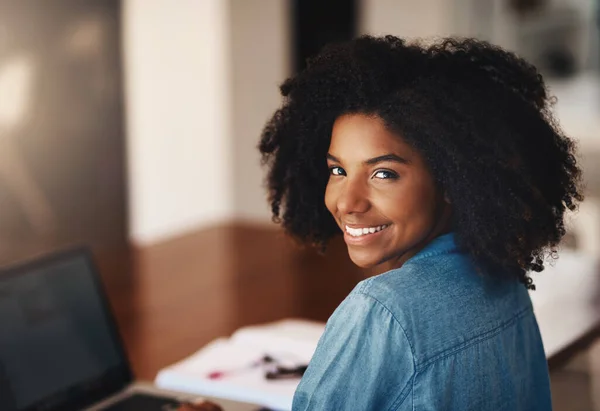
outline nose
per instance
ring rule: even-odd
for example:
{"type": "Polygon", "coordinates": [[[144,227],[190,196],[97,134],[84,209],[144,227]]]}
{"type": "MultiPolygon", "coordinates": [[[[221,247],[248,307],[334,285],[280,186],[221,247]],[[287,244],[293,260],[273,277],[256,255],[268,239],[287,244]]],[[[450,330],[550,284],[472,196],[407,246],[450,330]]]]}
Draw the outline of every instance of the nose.
{"type": "Polygon", "coordinates": [[[368,197],[368,190],[362,182],[358,181],[352,181],[351,179],[347,179],[340,191],[337,203],[338,211],[343,214],[357,214],[366,212],[370,207],[370,203],[368,197]]]}

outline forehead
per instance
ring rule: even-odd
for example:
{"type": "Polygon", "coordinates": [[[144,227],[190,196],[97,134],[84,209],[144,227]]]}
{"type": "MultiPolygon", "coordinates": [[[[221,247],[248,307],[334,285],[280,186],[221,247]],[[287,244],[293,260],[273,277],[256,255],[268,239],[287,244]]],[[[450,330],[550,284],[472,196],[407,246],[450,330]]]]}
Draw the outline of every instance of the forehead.
{"type": "Polygon", "coordinates": [[[404,156],[413,156],[417,153],[407,144],[401,136],[389,130],[382,119],[376,116],[361,114],[346,114],[337,118],[333,126],[330,145],[330,153],[342,156],[348,156],[351,154],[355,157],[371,157],[379,155],[392,153],[404,156]]]}

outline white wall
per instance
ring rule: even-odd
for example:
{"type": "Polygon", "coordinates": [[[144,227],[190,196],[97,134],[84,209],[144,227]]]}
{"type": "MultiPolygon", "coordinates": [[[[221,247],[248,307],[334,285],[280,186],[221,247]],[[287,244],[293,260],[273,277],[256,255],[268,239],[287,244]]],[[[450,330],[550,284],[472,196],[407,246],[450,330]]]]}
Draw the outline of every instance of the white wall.
{"type": "Polygon", "coordinates": [[[233,205],[236,219],[270,224],[270,211],[266,199],[266,192],[263,188],[264,169],[260,166],[260,157],[257,147],[261,131],[267,120],[281,103],[279,85],[290,73],[289,27],[288,2],[283,0],[229,0],[230,6],[233,99],[233,133],[232,140],[234,180],[234,194],[233,205]]]}
{"type": "Polygon", "coordinates": [[[123,50],[126,104],[128,165],[130,240],[137,244],[149,244],[196,229],[234,219],[269,222],[269,213],[261,183],[263,176],[256,147],[261,130],[267,118],[280,103],[277,85],[287,76],[287,2],[278,0],[123,0],[123,50]]]}
{"type": "Polygon", "coordinates": [[[366,34],[383,35],[390,34],[402,37],[415,38],[450,35],[454,30],[454,1],[450,0],[362,0],[360,6],[359,31],[366,34]]]}

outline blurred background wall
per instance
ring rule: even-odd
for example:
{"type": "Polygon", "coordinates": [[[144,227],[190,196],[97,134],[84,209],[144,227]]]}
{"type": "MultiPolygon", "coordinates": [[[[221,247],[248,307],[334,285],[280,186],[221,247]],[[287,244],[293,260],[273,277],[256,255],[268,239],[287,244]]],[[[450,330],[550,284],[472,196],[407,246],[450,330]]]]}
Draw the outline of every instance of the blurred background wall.
{"type": "MultiPolygon", "coordinates": [[[[10,259],[22,254],[77,242],[89,242],[99,247],[128,243],[147,245],[203,228],[235,222],[271,228],[270,215],[262,182],[263,174],[256,146],[263,124],[280,103],[278,85],[327,41],[346,40],[362,33],[393,34],[405,37],[476,36],[515,50],[540,66],[554,88],[565,95],[561,121],[580,139],[585,153],[598,152],[599,138],[597,78],[599,55],[596,2],[589,0],[338,0],[326,2],[311,0],[99,0],[0,0],[0,249],[0,259],[10,259]]],[[[586,232],[600,244],[600,223],[586,232]]]]}
{"type": "Polygon", "coordinates": [[[228,2],[213,0],[204,1],[190,0],[178,1],[176,8],[172,2],[161,0],[125,0],[123,4],[123,48],[127,121],[127,136],[130,236],[136,243],[149,243],[209,223],[214,224],[233,216],[232,121],[232,89],[231,76],[233,72],[230,43],[232,36],[228,2]]]}
{"type": "Polygon", "coordinates": [[[116,0],[93,0],[82,2],[77,0],[43,1],[0,1],[0,260],[14,259],[72,242],[89,242],[101,247],[126,244],[129,237],[126,214],[127,194],[126,190],[124,114],[122,78],[120,5],[116,0]]]}

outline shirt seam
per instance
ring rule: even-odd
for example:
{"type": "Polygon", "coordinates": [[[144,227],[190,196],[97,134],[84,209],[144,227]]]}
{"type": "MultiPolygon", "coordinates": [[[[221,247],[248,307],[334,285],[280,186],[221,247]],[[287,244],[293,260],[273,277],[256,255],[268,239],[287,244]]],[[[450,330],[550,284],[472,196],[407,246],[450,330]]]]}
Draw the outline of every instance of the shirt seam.
{"type": "MultiPolygon", "coordinates": [[[[414,349],[408,336],[405,329],[395,316],[391,310],[384,304],[380,300],[364,291],[358,290],[357,292],[362,295],[373,300],[381,306],[392,318],[401,329],[408,344],[410,349],[413,362],[413,371],[411,376],[409,380],[401,390],[397,397],[392,404],[389,409],[389,411],[396,410],[400,407],[409,394],[407,388],[411,383],[414,387],[414,381],[417,370],[414,352],[414,349]]],[[[413,390],[411,387],[411,393],[413,390]]]]}
{"type": "Polygon", "coordinates": [[[414,256],[405,262],[407,264],[418,261],[424,258],[427,258],[440,255],[443,255],[455,253],[459,253],[458,249],[454,247],[451,247],[453,248],[438,250],[433,250],[421,253],[414,256]]]}
{"type": "Polygon", "coordinates": [[[453,346],[445,350],[426,361],[417,368],[415,374],[420,374],[427,368],[435,363],[444,359],[450,356],[455,355],[476,344],[480,343],[493,337],[514,324],[521,318],[531,313],[531,307],[526,307],[518,312],[510,319],[496,327],[479,335],[459,344],[453,346]]]}

